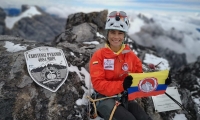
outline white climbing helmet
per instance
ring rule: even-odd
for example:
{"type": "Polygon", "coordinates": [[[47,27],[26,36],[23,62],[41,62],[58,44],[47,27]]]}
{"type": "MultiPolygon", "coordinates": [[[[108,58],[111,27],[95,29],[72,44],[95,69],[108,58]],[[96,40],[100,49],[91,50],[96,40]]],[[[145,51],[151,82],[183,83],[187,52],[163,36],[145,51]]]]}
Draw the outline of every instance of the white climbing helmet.
{"type": "Polygon", "coordinates": [[[115,11],[111,12],[107,18],[105,29],[109,30],[112,29],[119,30],[124,32],[128,32],[129,25],[129,21],[127,16],[125,12],[121,11],[117,12],[119,11],[115,11]]]}

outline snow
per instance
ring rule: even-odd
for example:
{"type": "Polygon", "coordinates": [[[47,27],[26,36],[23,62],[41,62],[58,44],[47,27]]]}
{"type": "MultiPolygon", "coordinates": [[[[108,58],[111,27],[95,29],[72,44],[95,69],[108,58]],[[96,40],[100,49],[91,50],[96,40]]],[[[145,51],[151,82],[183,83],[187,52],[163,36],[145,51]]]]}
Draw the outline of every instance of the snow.
{"type": "Polygon", "coordinates": [[[82,66],[81,71],[79,71],[77,66],[75,66],[71,65],[70,67],[69,65],[69,71],[72,72],[76,72],[78,75],[80,79],[80,80],[84,81],[87,88],[89,88],[89,90],[82,86],[82,87],[85,92],[82,98],[83,99],[78,99],[76,102],[77,105],[85,105],[89,102],[88,101],[86,97],[88,94],[93,92],[93,88],[91,83],[90,76],[89,72],[84,68],[82,66]],[[84,76],[84,77],[82,76],[83,74],[84,76]]]}
{"type": "Polygon", "coordinates": [[[93,41],[89,42],[83,42],[83,44],[99,44],[99,42],[97,41],[93,41]]]}
{"type": "Polygon", "coordinates": [[[27,48],[27,46],[20,46],[20,44],[18,44],[14,45],[14,43],[7,41],[5,41],[5,46],[3,47],[7,48],[7,51],[10,52],[17,52],[22,50],[26,50],[27,48]]]}
{"type": "Polygon", "coordinates": [[[76,57],[74,53],[72,52],[70,52],[70,55],[74,56],[75,57],[76,57]]]}
{"type": "Polygon", "coordinates": [[[106,38],[98,32],[95,34],[99,37],[104,38],[106,38]]]}
{"type": "Polygon", "coordinates": [[[171,120],[187,120],[187,119],[184,114],[175,114],[174,118],[171,120]]]}
{"type": "Polygon", "coordinates": [[[156,56],[152,54],[145,54],[145,57],[143,62],[149,64],[159,65],[158,66],[160,70],[169,70],[170,68],[169,69],[169,64],[167,60],[156,56]]]}
{"type": "Polygon", "coordinates": [[[200,84],[200,78],[197,78],[197,82],[199,86],[200,84]]]}
{"type": "Polygon", "coordinates": [[[196,104],[200,104],[200,98],[193,98],[193,100],[196,104]]]}
{"type": "Polygon", "coordinates": [[[12,17],[6,16],[5,23],[7,28],[12,29],[15,23],[19,21],[21,19],[26,17],[30,17],[30,18],[34,16],[35,15],[40,15],[41,14],[37,9],[35,6],[29,6],[31,7],[20,15],[15,17],[12,17]]]}

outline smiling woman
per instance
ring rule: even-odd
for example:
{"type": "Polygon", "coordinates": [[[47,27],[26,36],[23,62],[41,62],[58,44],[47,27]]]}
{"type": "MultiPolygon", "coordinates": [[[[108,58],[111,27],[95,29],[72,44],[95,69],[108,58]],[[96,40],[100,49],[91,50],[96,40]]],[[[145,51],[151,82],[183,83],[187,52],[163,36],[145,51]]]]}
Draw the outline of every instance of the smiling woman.
{"type": "MultiPolygon", "coordinates": [[[[101,99],[105,99],[100,102],[96,107],[99,114],[102,117],[106,120],[145,120],[152,120],[142,109],[136,102],[132,101],[128,101],[127,89],[131,86],[133,78],[128,73],[142,73],[142,64],[138,57],[135,55],[128,45],[123,44],[126,35],[128,31],[129,26],[129,22],[126,13],[122,11],[118,12],[116,11],[112,11],[107,18],[105,29],[107,30],[107,39],[105,47],[98,50],[94,53],[90,61],[90,71],[91,79],[93,87],[97,94],[97,98],[101,99]],[[112,96],[118,96],[115,98],[112,96]]],[[[92,115],[95,116],[97,115],[92,115]]]]}
{"type": "Polygon", "coordinates": [[[110,47],[114,52],[118,52],[121,48],[125,35],[125,33],[121,31],[115,30],[110,30],[108,34],[108,43],[110,47]]]}
{"type": "Polygon", "coordinates": [[[107,19],[106,25],[105,29],[108,30],[107,41],[108,46],[112,49],[111,50],[117,53],[121,48],[123,45],[124,40],[126,35],[125,35],[127,31],[128,33],[129,23],[126,13],[122,11],[118,12],[116,11],[114,11],[110,13],[107,19]]]}

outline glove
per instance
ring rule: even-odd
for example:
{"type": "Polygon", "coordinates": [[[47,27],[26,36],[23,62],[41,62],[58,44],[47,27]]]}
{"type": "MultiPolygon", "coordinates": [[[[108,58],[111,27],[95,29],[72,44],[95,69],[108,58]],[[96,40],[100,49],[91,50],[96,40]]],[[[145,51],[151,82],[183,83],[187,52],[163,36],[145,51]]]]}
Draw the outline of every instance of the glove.
{"type": "Polygon", "coordinates": [[[124,90],[128,90],[126,89],[129,88],[131,86],[133,78],[131,75],[129,75],[124,79],[123,86],[124,90]]]}
{"type": "Polygon", "coordinates": [[[170,71],[168,77],[165,81],[165,85],[168,85],[172,83],[171,75],[170,71]]]}

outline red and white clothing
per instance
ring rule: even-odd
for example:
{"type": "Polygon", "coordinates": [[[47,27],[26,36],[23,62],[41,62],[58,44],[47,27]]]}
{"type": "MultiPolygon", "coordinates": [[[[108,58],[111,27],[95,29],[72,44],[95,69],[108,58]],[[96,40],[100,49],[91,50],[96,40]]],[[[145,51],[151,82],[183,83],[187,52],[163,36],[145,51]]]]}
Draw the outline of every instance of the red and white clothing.
{"type": "Polygon", "coordinates": [[[106,96],[110,96],[118,94],[124,91],[123,87],[122,83],[123,84],[124,79],[128,74],[129,73],[141,73],[142,71],[142,64],[140,60],[129,47],[130,46],[126,45],[123,44],[120,50],[116,53],[113,52],[107,44],[106,45],[105,47],[98,50],[94,53],[90,61],[90,71],[91,79],[93,86],[94,89],[99,93],[106,96]]]}

